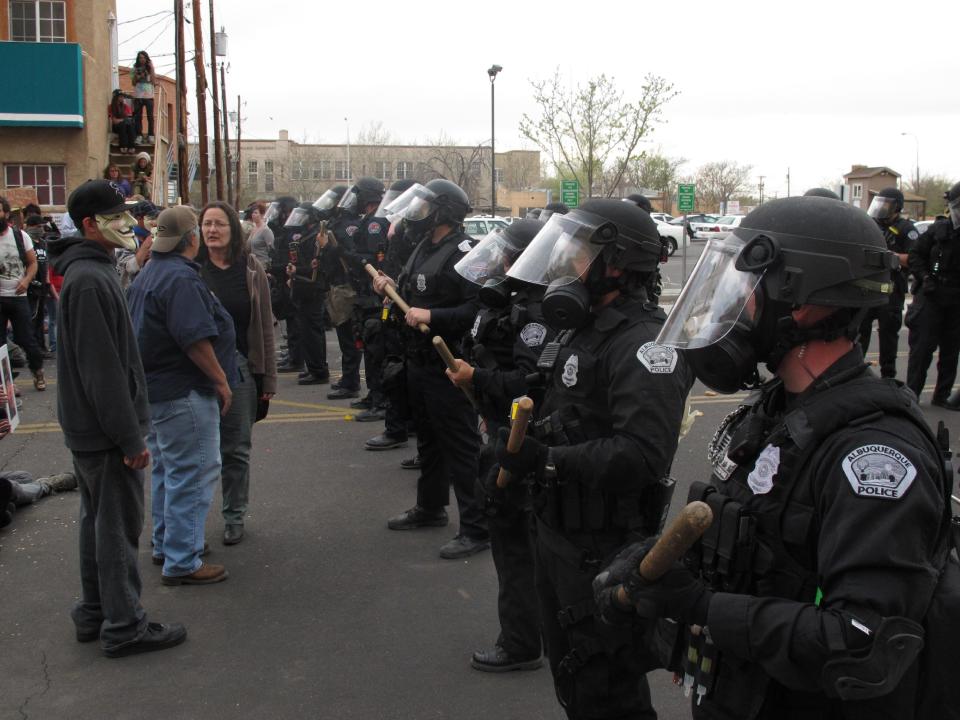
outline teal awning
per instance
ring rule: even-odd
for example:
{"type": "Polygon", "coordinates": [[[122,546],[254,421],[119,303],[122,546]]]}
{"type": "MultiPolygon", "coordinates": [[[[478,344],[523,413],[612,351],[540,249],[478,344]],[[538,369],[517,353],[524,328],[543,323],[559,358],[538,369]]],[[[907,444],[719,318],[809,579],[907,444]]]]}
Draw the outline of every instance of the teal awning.
{"type": "Polygon", "coordinates": [[[84,127],[82,58],[80,45],[75,43],[0,42],[0,104],[0,126],[39,126],[84,127]]]}

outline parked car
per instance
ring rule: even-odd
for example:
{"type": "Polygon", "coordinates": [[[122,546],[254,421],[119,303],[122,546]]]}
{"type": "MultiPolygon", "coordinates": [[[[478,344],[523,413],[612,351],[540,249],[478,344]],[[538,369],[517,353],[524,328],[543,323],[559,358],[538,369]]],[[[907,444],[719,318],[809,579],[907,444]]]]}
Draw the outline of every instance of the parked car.
{"type": "MultiPolygon", "coordinates": [[[[668,247],[668,255],[672,256],[680,246],[683,241],[683,225],[674,225],[658,220],[656,222],[661,241],[665,243],[668,247]]],[[[690,238],[688,235],[684,247],[688,246],[690,238]]]]}
{"type": "Polygon", "coordinates": [[[673,220],[673,216],[667,213],[659,212],[654,212],[649,214],[653,219],[659,222],[666,222],[668,223],[673,220]]]}
{"type": "Polygon", "coordinates": [[[672,224],[680,224],[687,222],[691,224],[700,223],[715,223],[720,216],[702,213],[698,213],[696,214],[683,215],[668,221],[672,224]]]}
{"type": "Polygon", "coordinates": [[[708,241],[715,239],[725,239],[733,229],[739,226],[745,215],[730,215],[721,217],[714,224],[706,224],[696,231],[696,236],[698,240],[708,241]]]}
{"type": "Polygon", "coordinates": [[[923,220],[917,221],[914,224],[917,231],[920,235],[924,234],[935,221],[929,220],[923,220]]]}
{"type": "Polygon", "coordinates": [[[504,228],[510,224],[506,219],[498,217],[482,216],[467,217],[464,222],[465,233],[470,236],[475,240],[480,240],[497,227],[504,228]]]}

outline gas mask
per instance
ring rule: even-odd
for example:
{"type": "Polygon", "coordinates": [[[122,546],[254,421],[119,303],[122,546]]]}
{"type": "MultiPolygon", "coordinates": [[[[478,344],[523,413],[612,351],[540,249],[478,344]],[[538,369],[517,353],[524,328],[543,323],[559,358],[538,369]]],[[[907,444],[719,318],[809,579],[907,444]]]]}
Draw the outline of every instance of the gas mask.
{"type": "Polygon", "coordinates": [[[479,288],[478,297],[481,303],[485,306],[491,308],[502,308],[507,306],[510,300],[511,292],[507,282],[504,278],[490,278],[479,288]]]}
{"type": "Polygon", "coordinates": [[[106,240],[111,244],[124,249],[135,251],[137,247],[135,235],[133,229],[138,223],[128,211],[109,215],[96,215],[95,219],[99,230],[106,240]]]}
{"type": "Polygon", "coordinates": [[[548,325],[557,330],[579,328],[586,324],[590,315],[591,300],[590,293],[586,286],[577,280],[570,282],[568,278],[558,278],[548,285],[543,297],[541,308],[548,325]]]}

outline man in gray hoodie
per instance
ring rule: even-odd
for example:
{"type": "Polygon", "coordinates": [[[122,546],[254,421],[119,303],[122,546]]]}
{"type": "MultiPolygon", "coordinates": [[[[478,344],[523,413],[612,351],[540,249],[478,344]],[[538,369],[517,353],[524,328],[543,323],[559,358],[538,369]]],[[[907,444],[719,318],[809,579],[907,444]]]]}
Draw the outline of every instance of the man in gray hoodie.
{"type": "Polygon", "coordinates": [[[123,194],[115,184],[105,180],[90,180],[71,192],[67,209],[79,233],[50,244],[49,252],[56,272],[65,276],[60,297],[58,336],[58,415],[67,447],[71,450],[81,497],[80,526],[80,563],[82,594],[72,613],[78,642],[99,640],[105,656],[117,657],[175,646],[186,638],[184,626],[149,622],[139,600],[142,586],[137,559],[144,514],[143,470],[151,460],[144,440],[149,424],[145,378],[138,347],[114,264],[114,249],[134,247],[132,227],[137,223],[125,209],[123,194]]]}

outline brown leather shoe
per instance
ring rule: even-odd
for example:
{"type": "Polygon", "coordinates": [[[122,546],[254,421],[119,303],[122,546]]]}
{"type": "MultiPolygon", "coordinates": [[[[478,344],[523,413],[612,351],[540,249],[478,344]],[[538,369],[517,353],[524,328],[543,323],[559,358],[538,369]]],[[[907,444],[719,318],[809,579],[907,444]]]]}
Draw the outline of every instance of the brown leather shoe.
{"type": "Polygon", "coordinates": [[[161,575],[161,582],[165,585],[169,585],[173,586],[186,584],[191,585],[199,585],[216,583],[227,579],[228,573],[226,569],[223,565],[205,563],[192,574],[181,576],[171,576],[161,575]]]}

